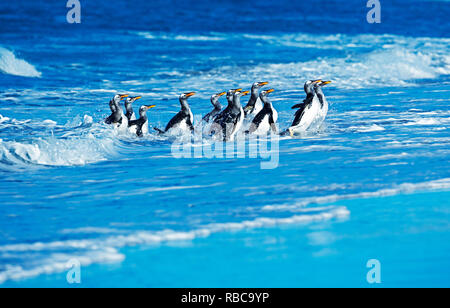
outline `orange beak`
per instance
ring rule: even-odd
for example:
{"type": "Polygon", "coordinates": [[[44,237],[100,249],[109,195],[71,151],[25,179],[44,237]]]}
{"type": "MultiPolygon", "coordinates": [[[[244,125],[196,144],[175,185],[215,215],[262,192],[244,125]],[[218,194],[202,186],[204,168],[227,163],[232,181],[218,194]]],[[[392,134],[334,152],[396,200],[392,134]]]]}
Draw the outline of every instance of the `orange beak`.
{"type": "Polygon", "coordinates": [[[188,98],[193,96],[197,93],[195,92],[190,92],[185,94],[186,98],[188,98]]]}
{"type": "Polygon", "coordinates": [[[270,93],[271,93],[275,91],[274,89],[270,89],[265,92],[270,93]]]}
{"type": "Polygon", "coordinates": [[[244,91],[243,93],[242,91],[242,96],[244,96],[250,93],[250,91],[244,91]]]}

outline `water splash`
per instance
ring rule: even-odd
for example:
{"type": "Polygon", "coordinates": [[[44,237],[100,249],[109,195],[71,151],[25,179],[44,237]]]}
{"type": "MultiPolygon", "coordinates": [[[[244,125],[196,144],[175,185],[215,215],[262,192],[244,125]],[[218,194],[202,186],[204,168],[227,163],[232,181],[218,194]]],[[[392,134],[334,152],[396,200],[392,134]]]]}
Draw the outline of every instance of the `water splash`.
{"type": "Polygon", "coordinates": [[[24,60],[16,58],[14,53],[4,48],[0,47],[0,71],[4,72],[4,73],[17,76],[28,77],[40,78],[42,74],[32,65],[24,60]]]}

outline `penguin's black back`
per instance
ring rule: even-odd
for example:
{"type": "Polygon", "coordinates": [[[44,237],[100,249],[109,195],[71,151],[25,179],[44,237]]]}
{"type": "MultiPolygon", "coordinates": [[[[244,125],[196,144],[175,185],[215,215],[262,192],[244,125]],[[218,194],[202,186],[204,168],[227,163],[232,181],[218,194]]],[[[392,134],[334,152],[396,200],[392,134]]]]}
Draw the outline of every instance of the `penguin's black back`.
{"type": "Polygon", "coordinates": [[[181,111],[178,113],[170,120],[165,129],[165,133],[166,132],[175,126],[180,123],[184,120],[186,120],[187,125],[190,126],[191,130],[194,130],[193,125],[191,121],[189,113],[182,111],[181,111]]]}
{"type": "Polygon", "coordinates": [[[137,127],[136,129],[136,133],[139,137],[143,136],[142,128],[145,123],[146,123],[147,119],[142,117],[136,120],[129,121],[128,127],[136,126],[137,127]]]}

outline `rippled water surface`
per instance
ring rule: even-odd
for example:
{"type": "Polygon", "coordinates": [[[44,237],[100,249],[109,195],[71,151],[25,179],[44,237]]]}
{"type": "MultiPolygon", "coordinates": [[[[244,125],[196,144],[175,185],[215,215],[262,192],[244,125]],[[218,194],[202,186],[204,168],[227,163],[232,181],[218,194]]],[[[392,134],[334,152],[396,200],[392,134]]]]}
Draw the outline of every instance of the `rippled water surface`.
{"type": "MultiPolygon", "coordinates": [[[[67,260],[76,259],[82,263],[82,286],[170,286],[217,287],[368,286],[366,261],[377,258],[382,264],[382,286],[450,286],[449,204],[450,180],[450,40],[449,1],[399,1],[383,4],[383,22],[379,25],[369,25],[364,17],[368,9],[359,1],[317,1],[313,4],[284,1],[257,3],[189,1],[114,1],[104,4],[83,3],[81,25],[67,25],[65,17],[67,10],[61,1],[0,3],[0,286],[66,286],[67,260]],[[277,140],[278,168],[260,169],[267,158],[174,158],[172,141],[152,133],[142,138],[116,131],[101,122],[109,114],[108,100],[117,92],[143,96],[142,102],[158,106],[149,111],[150,125],[162,128],[179,109],[178,94],[187,91],[198,91],[189,104],[197,117],[210,111],[209,95],[232,88],[249,88],[254,81],[268,81],[276,91],[270,96],[279,113],[280,129],[289,127],[294,112],[289,108],[304,98],[303,81],[314,78],[334,81],[324,91],[332,106],[322,128],[298,138],[282,137],[277,140]]],[[[200,148],[209,142],[195,138],[193,145],[200,148]]]]}

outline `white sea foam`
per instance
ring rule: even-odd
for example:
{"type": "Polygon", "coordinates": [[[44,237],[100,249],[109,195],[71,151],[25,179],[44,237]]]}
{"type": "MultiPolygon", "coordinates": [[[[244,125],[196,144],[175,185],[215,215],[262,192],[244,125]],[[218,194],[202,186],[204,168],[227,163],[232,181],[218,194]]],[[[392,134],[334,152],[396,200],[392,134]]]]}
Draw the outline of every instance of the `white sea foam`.
{"type": "Polygon", "coordinates": [[[384,131],[385,129],[385,128],[376,124],[374,124],[369,126],[353,127],[354,126],[348,128],[351,130],[354,130],[360,132],[371,132],[384,131]]]}
{"type": "Polygon", "coordinates": [[[150,40],[164,40],[187,41],[222,41],[227,39],[228,38],[224,35],[176,35],[165,33],[142,32],[137,32],[136,34],[150,40]]]}
{"type": "Polygon", "coordinates": [[[52,137],[44,139],[40,139],[34,142],[26,143],[2,141],[0,144],[0,158],[20,166],[30,164],[52,166],[65,166],[84,165],[90,163],[98,162],[106,159],[107,150],[113,150],[113,140],[103,139],[98,139],[93,136],[86,138],[64,139],[59,139],[52,137]]]}
{"type": "Polygon", "coordinates": [[[401,47],[387,50],[374,51],[368,54],[354,57],[336,58],[325,58],[306,62],[275,64],[259,66],[252,69],[247,73],[254,78],[257,76],[271,76],[271,78],[281,84],[297,84],[296,80],[311,79],[321,76],[326,79],[332,79],[336,87],[348,89],[349,88],[360,88],[386,86],[406,86],[411,85],[410,81],[417,79],[435,78],[439,76],[443,73],[442,68],[445,74],[450,74],[450,63],[446,63],[445,68],[441,67],[435,60],[433,54],[425,54],[418,52],[408,50],[401,47]]]}
{"type": "Polygon", "coordinates": [[[424,125],[422,126],[429,125],[437,125],[441,124],[439,120],[432,118],[424,118],[420,119],[417,119],[404,124],[406,126],[411,126],[424,125]]]}
{"type": "Polygon", "coordinates": [[[343,200],[374,198],[392,196],[403,194],[408,194],[420,191],[427,191],[446,190],[450,189],[450,177],[438,180],[418,183],[404,183],[394,187],[371,192],[362,192],[353,194],[339,195],[331,195],[320,197],[306,198],[294,204],[272,205],[267,205],[262,208],[263,211],[293,211],[295,212],[311,204],[320,204],[331,203],[343,200]]]}
{"type": "Polygon", "coordinates": [[[14,53],[0,46],[0,71],[1,71],[7,74],[26,77],[41,77],[42,74],[36,70],[34,66],[24,60],[16,58],[14,53]]]}
{"type": "MultiPolygon", "coordinates": [[[[34,277],[45,274],[49,274],[66,271],[70,269],[67,266],[68,261],[74,258],[75,256],[63,253],[52,253],[39,263],[25,268],[21,266],[6,264],[3,270],[0,271],[0,284],[8,280],[19,280],[34,277]]],[[[82,265],[87,266],[94,263],[115,263],[123,261],[125,257],[113,248],[105,247],[107,248],[94,250],[87,252],[83,255],[77,255],[76,258],[82,265]]],[[[31,259],[34,256],[30,256],[31,259]]]]}
{"type": "MultiPolygon", "coordinates": [[[[167,230],[151,232],[147,231],[138,231],[128,235],[116,235],[105,238],[59,241],[44,243],[40,242],[6,245],[0,247],[0,257],[20,256],[24,258],[30,254],[42,253],[45,258],[37,263],[33,263],[26,267],[12,264],[5,264],[0,272],[0,283],[10,280],[15,280],[33,277],[40,275],[67,271],[66,264],[68,260],[75,258],[84,266],[94,263],[119,262],[123,260],[124,256],[118,252],[119,248],[126,246],[143,245],[151,245],[176,241],[189,241],[199,238],[207,237],[214,233],[236,231],[247,229],[268,228],[282,225],[305,224],[336,219],[345,219],[351,214],[346,207],[325,207],[313,214],[305,214],[282,218],[269,218],[261,217],[251,220],[236,222],[209,224],[190,231],[177,231],[167,230]]],[[[63,230],[64,234],[79,233],[88,233],[95,232],[105,234],[113,233],[109,228],[84,228],[72,230],[63,230]]]]}
{"type": "Polygon", "coordinates": [[[56,122],[49,120],[38,122],[30,120],[23,120],[9,119],[0,115],[0,131],[11,127],[23,129],[38,130],[43,128],[50,129],[57,128],[61,130],[66,129],[68,132],[62,136],[54,136],[50,133],[47,137],[35,138],[28,141],[12,141],[0,140],[0,168],[5,168],[17,171],[22,169],[31,165],[56,166],[67,166],[84,165],[105,160],[116,153],[115,144],[118,137],[116,132],[99,124],[92,126],[93,121],[92,117],[86,115],[82,121],[77,121],[76,125],[68,124],[64,126],[58,126],[56,122]],[[83,130],[77,130],[81,125],[90,126],[83,130]]]}
{"type": "Polygon", "coordinates": [[[339,35],[320,36],[307,34],[297,34],[276,36],[263,35],[236,34],[225,36],[229,39],[259,40],[266,44],[272,44],[302,48],[333,49],[340,50],[350,45],[364,50],[353,53],[351,51],[345,56],[324,57],[309,61],[287,63],[283,62],[251,66],[222,66],[206,72],[201,72],[190,78],[183,78],[183,85],[194,88],[204,88],[212,79],[220,83],[246,83],[250,80],[257,80],[264,76],[270,78],[274,87],[281,87],[285,90],[298,90],[299,82],[308,79],[322,78],[333,80],[333,86],[345,89],[382,87],[387,86],[414,86],[417,79],[433,79],[443,75],[450,74],[449,39],[441,38],[414,38],[391,35],[359,35],[355,36],[339,35]]]}
{"type": "Polygon", "coordinates": [[[9,121],[10,119],[11,118],[5,117],[0,114],[0,124],[6,121],[9,121]]]}

